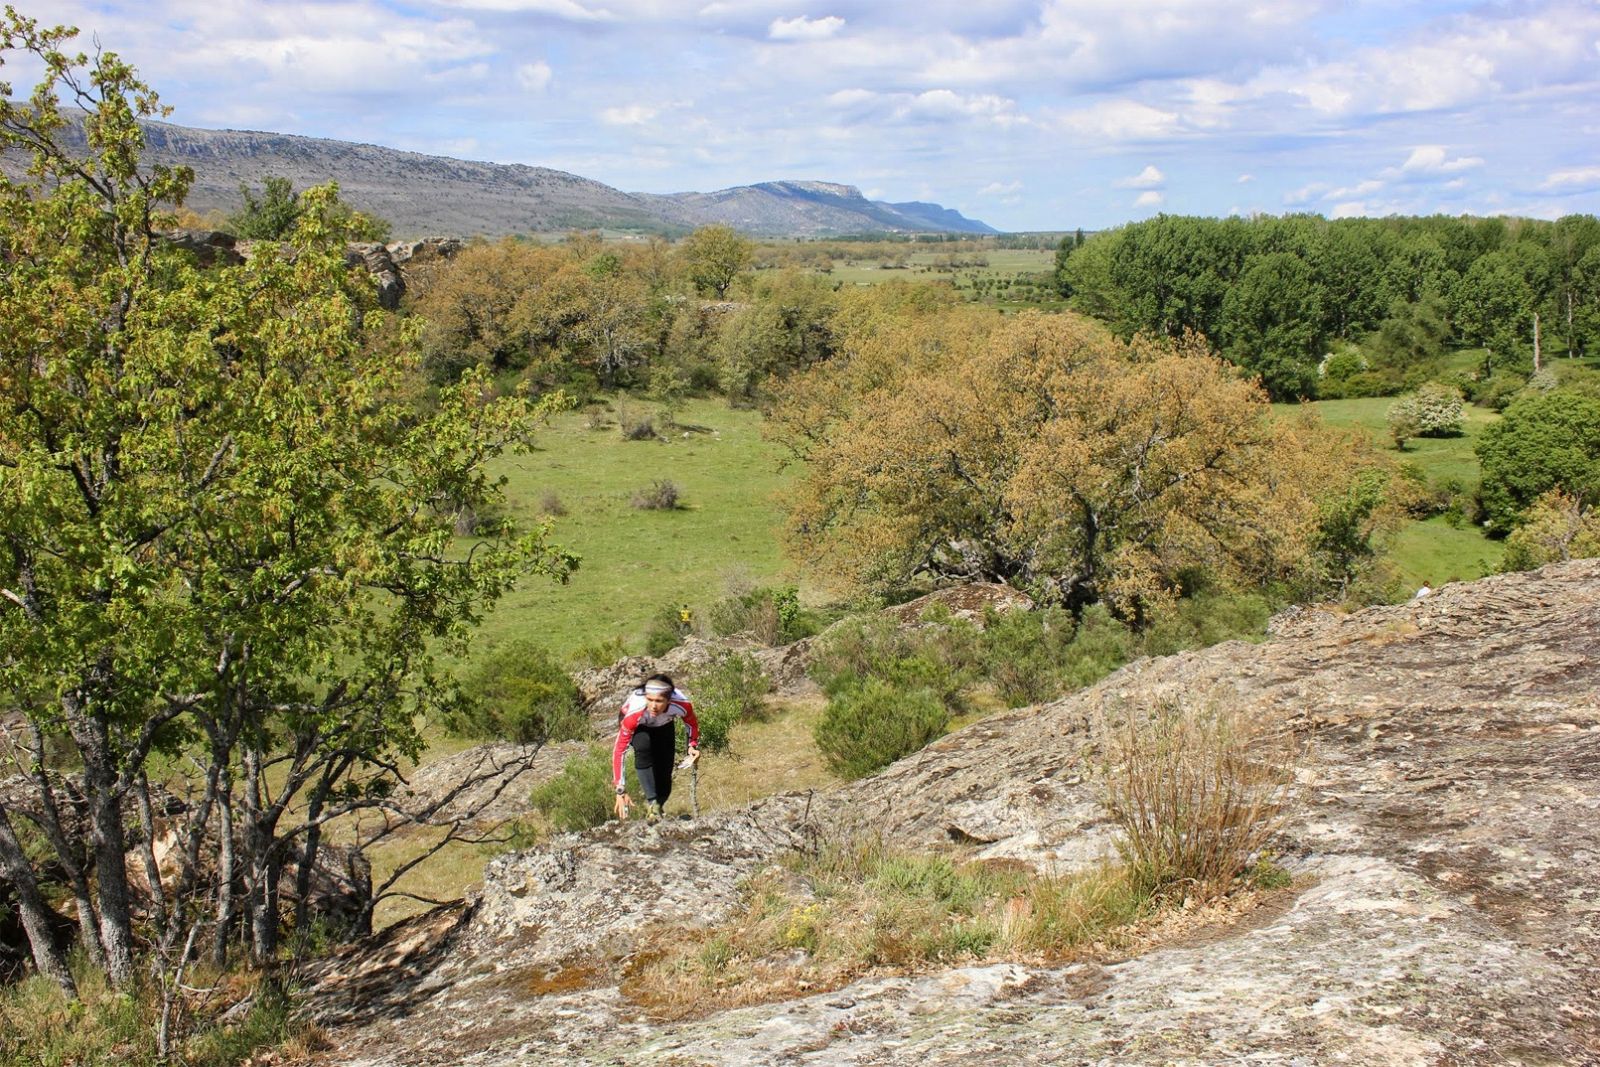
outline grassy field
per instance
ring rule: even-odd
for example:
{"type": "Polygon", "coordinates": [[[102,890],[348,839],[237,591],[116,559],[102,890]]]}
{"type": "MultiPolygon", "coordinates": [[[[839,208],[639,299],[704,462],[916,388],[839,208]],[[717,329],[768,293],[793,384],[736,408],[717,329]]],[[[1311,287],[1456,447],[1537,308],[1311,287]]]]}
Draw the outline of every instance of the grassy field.
{"type": "MultiPolygon", "coordinates": [[[[1481,476],[1473,444],[1484,428],[1499,418],[1499,414],[1468,404],[1463,435],[1450,438],[1416,438],[1409,441],[1403,452],[1395,452],[1387,432],[1387,411],[1395,399],[1383,397],[1320,401],[1311,405],[1329,425],[1359,428],[1371,434],[1398,462],[1416,464],[1433,487],[1452,483],[1469,491],[1481,476]]],[[[1389,555],[1404,588],[1413,588],[1425,581],[1469,580],[1492,572],[1498,567],[1504,544],[1486,537],[1475,526],[1452,527],[1440,516],[1420,522],[1409,523],[1397,533],[1389,547],[1389,555]]]]}
{"type": "Polygon", "coordinates": [[[624,441],[617,422],[655,413],[656,406],[621,398],[601,408],[559,415],[539,437],[537,451],[502,462],[511,509],[520,519],[537,520],[548,498],[558,501],[565,514],[552,516],[554,540],[584,559],[566,586],[536,579],[525,581],[488,616],[479,639],[485,646],[516,636],[528,636],[563,657],[591,643],[617,637],[636,650],[648,620],[665,606],[687,604],[699,610],[722,596],[729,582],[770,583],[787,579],[778,541],[779,512],[772,498],[792,477],[779,469],[780,451],[760,437],[760,415],[713,400],[689,400],[679,407],[676,427],[663,429],[660,440],[624,441]],[[668,512],[633,508],[631,497],[659,480],[669,480],[679,489],[679,507],[668,512]]]}
{"type": "Polygon", "coordinates": [[[872,284],[895,280],[968,279],[976,277],[1014,277],[1021,274],[1054,270],[1054,250],[1002,249],[983,252],[939,250],[909,253],[906,268],[883,269],[880,265],[881,257],[837,262],[830,277],[849,285],[872,284]],[[980,256],[987,260],[987,267],[962,267],[954,272],[934,270],[934,265],[940,258],[952,256],[962,259],[980,256]]]}

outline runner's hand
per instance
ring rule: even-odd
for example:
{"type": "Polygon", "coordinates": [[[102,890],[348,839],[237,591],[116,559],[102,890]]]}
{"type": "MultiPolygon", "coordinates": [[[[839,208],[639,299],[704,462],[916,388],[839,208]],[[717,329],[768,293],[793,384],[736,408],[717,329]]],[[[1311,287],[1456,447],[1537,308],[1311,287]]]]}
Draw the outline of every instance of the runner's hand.
{"type": "Polygon", "coordinates": [[[631,800],[626,793],[620,793],[615,796],[614,809],[616,817],[619,821],[626,821],[628,817],[631,800]]]}

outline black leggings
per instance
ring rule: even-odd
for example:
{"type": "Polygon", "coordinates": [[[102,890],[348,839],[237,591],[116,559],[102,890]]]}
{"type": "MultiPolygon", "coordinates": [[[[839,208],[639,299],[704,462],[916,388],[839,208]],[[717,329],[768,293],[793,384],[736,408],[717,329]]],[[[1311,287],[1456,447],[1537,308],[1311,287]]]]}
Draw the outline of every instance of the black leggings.
{"type": "Polygon", "coordinates": [[[656,727],[642,727],[635,732],[631,741],[635,762],[635,769],[646,801],[655,801],[664,805],[671,794],[673,765],[675,756],[675,724],[669,723],[656,727]]]}

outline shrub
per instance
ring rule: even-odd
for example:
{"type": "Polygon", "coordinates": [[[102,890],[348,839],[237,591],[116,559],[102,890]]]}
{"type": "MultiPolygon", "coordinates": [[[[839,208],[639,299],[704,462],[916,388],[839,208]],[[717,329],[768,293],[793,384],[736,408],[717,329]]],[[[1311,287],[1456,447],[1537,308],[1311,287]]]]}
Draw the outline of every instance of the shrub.
{"type": "Polygon", "coordinates": [[[1105,807],[1122,832],[1116,846],[1140,895],[1174,894],[1204,899],[1225,892],[1239,876],[1249,870],[1284,818],[1297,753],[1290,738],[1235,706],[1212,704],[1197,706],[1168,702],[1150,708],[1124,707],[1096,724],[1105,807]]]}
{"type": "Polygon", "coordinates": [[[758,719],[764,710],[763,698],[772,688],[772,682],[750,654],[723,652],[700,672],[695,691],[695,705],[702,749],[709,752],[728,751],[733,728],[741,722],[758,719]]]}
{"type": "Polygon", "coordinates": [[[950,720],[950,710],[936,692],[926,687],[907,689],[876,677],[831,698],[815,729],[814,738],[830,770],[846,779],[860,778],[920,749],[941,734],[950,720]]]}
{"type": "Polygon", "coordinates": [[[1077,630],[1076,620],[1066,610],[1046,607],[1029,611],[987,612],[981,641],[984,672],[1000,698],[1011,708],[1044,702],[1064,692],[1064,671],[1077,630]]]}
{"type": "Polygon", "coordinates": [[[658,479],[649,486],[635,491],[630,501],[632,508],[644,510],[676,510],[679,506],[680,491],[675,483],[666,479],[658,479]]]}
{"type": "Polygon", "coordinates": [[[1501,569],[1505,571],[1529,570],[1556,561],[1600,556],[1600,511],[1557,489],[1541,495],[1524,515],[1522,524],[1507,537],[1501,569]]]}
{"type": "MultiPolygon", "coordinates": [[[[587,752],[570,758],[558,775],[534,788],[530,795],[530,802],[558,831],[578,831],[602,824],[612,817],[615,796],[611,773],[611,750],[599,745],[591,745],[587,752]]],[[[632,756],[629,752],[626,777],[630,798],[637,804],[643,804],[643,795],[631,766],[632,756]]]]}
{"type": "Polygon", "coordinates": [[[448,729],[457,735],[482,740],[508,740],[522,744],[583,737],[589,730],[579,691],[567,673],[543,646],[522,638],[496,649],[465,678],[461,686],[463,699],[444,721],[448,729]]]}
{"type": "Polygon", "coordinates": [[[621,636],[614,635],[608,638],[596,638],[584,644],[572,652],[569,658],[569,664],[579,670],[611,665],[626,655],[626,646],[621,636]]]}
{"type": "Polygon", "coordinates": [[[693,630],[692,615],[687,607],[667,604],[661,607],[647,625],[644,641],[645,654],[657,658],[677,647],[693,630]]]}
{"type": "Polygon", "coordinates": [[[1205,590],[1179,600],[1171,610],[1157,617],[1139,639],[1140,652],[1145,655],[1162,656],[1188,649],[1203,648],[1231,639],[1260,639],[1265,636],[1266,624],[1274,608],[1265,596],[1205,590]]]}
{"type": "Polygon", "coordinates": [[[560,517],[568,514],[568,510],[557,492],[553,490],[547,490],[542,494],[539,504],[539,510],[542,514],[553,517],[560,517]]]}
{"type": "Polygon", "coordinates": [[[629,441],[656,440],[659,436],[655,427],[655,421],[651,416],[645,415],[623,414],[619,416],[619,427],[622,437],[629,441]]]}
{"type": "Polygon", "coordinates": [[[707,615],[711,631],[718,636],[747,633],[760,643],[771,646],[789,643],[814,634],[817,630],[816,618],[800,606],[797,589],[790,587],[759,587],[726,597],[712,606],[707,615]]]}
{"type": "Polygon", "coordinates": [[[902,689],[924,689],[930,691],[944,704],[955,704],[963,687],[972,679],[981,654],[976,629],[969,624],[956,621],[926,624],[921,627],[903,627],[890,617],[878,616],[847,621],[832,629],[813,651],[809,674],[831,698],[846,694],[875,679],[902,689]]]}

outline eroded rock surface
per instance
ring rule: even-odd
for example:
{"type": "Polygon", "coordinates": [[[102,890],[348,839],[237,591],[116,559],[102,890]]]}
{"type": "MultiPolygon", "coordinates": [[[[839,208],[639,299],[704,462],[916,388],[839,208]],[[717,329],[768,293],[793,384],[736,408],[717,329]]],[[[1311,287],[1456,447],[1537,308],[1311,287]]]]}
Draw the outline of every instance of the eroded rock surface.
{"type": "Polygon", "coordinates": [[[312,1006],[331,1026],[334,1063],[536,1065],[558,1062],[685,1064],[1227,1063],[1316,1064],[1600,1064],[1600,645],[1600,561],[1583,561],[1445,587],[1419,602],[1343,615],[1315,611],[1278,622],[1273,639],[1138,662],[1064,701],[996,716],[948,737],[874,777],[824,794],[776,796],[745,811],[654,828],[615,825],[494,862],[481,898],[429,944],[412,951],[393,992],[351,993],[358,960],[337,965],[312,1006]],[[1064,870],[1104,855],[1111,839],[1083,764],[1087,724],[1102,707],[1165,698],[1229,701],[1291,725],[1308,748],[1282,856],[1298,885],[1237,923],[1162,944],[1125,960],[1055,966],[1013,963],[871,979],[815,996],[675,1023],[656,1023],[618,990],[618,976],[646,924],[668,918],[713,925],[738,904],[738,882],[808,835],[870,828],[902,843],[1013,857],[1064,870]]]}

